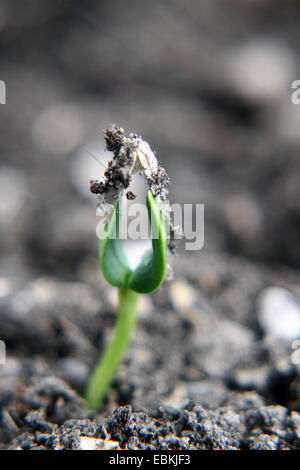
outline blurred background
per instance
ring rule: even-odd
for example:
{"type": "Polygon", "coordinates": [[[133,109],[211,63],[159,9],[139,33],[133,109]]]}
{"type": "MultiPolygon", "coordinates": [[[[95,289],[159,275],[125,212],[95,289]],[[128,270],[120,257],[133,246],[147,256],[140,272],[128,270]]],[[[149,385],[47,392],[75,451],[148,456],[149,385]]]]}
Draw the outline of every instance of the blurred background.
{"type": "MultiPolygon", "coordinates": [[[[244,0],[181,0],[125,1],[1,0],[0,5],[0,79],[6,82],[6,105],[0,105],[1,124],[0,155],[0,275],[23,277],[47,273],[70,279],[76,278],[86,256],[94,256],[96,247],[95,228],[95,198],[89,194],[89,179],[101,177],[103,169],[87,151],[92,153],[105,164],[109,155],[104,152],[103,129],[116,123],[130,131],[140,133],[150,144],[171,176],[170,202],[205,203],[205,250],[229,252],[272,264],[284,264],[298,269],[300,258],[300,172],[300,132],[300,107],[291,103],[291,83],[300,77],[299,30],[300,5],[298,1],[244,0]]],[[[201,252],[193,255],[201,258],[201,252]]]]}
{"type": "MultiPolygon", "coordinates": [[[[103,129],[116,123],[127,131],[139,133],[150,145],[171,177],[170,203],[205,203],[205,241],[203,251],[181,252],[174,259],[175,281],[166,284],[152,296],[142,296],[138,328],[109,397],[106,415],[125,402],[154,414],[161,403],[183,408],[185,399],[195,399],[204,407],[218,408],[230,398],[231,390],[253,391],[254,403],[280,404],[300,411],[300,358],[295,356],[300,338],[300,105],[292,104],[292,81],[300,79],[300,1],[292,0],[154,0],[150,2],[113,0],[0,0],[0,79],[6,83],[6,104],[0,104],[0,337],[6,344],[8,361],[0,370],[0,405],[13,416],[20,432],[23,428],[24,407],[43,410],[47,418],[60,425],[67,419],[89,415],[74,390],[80,393],[115,324],[116,292],[102,280],[97,257],[96,218],[97,198],[89,193],[89,179],[102,177],[104,168],[92,155],[105,164],[111,155],[104,151],[103,129]]],[[[18,432],[4,413],[0,421],[0,442],[11,442],[18,432]]],[[[243,409],[250,406],[242,394],[243,409]]]]}

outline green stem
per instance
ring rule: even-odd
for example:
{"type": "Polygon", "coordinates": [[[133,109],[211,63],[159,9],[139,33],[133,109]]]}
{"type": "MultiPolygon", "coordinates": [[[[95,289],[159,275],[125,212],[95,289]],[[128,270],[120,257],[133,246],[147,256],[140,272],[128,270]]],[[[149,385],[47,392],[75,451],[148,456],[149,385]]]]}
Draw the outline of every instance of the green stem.
{"type": "Polygon", "coordinates": [[[119,365],[122,360],[125,353],[134,327],[136,323],[137,313],[137,302],[139,294],[129,288],[121,287],[119,290],[119,299],[118,316],[115,330],[113,338],[93,371],[88,383],[86,391],[86,397],[88,405],[91,409],[98,410],[102,403],[119,365]]]}

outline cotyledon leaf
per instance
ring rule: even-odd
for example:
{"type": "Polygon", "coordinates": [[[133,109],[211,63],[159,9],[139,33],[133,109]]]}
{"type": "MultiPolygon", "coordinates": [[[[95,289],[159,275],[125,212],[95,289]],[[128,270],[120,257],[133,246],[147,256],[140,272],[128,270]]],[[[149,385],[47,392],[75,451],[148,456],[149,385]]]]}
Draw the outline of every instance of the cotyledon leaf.
{"type": "Polygon", "coordinates": [[[139,293],[150,293],[157,289],[162,283],[164,279],[166,271],[166,235],[161,213],[158,205],[150,189],[147,194],[147,208],[151,226],[152,238],[152,249],[143,256],[139,264],[135,270],[131,270],[120,239],[119,238],[119,200],[112,215],[106,225],[104,235],[99,242],[99,255],[102,271],[105,278],[111,285],[118,287],[127,287],[139,293]]]}
{"type": "Polygon", "coordinates": [[[127,258],[124,252],[122,243],[119,238],[119,213],[120,201],[118,201],[112,214],[105,226],[100,237],[98,246],[100,263],[103,274],[108,283],[116,287],[126,287],[128,278],[130,276],[131,272],[127,258]]]}
{"type": "Polygon", "coordinates": [[[165,229],[160,209],[150,189],[147,194],[147,203],[148,215],[150,220],[152,236],[152,251],[146,253],[137,267],[130,276],[128,282],[129,287],[139,293],[150,293],[157,289],[162,283],[165,277],[166,271],[166,236],[165,229]]]}

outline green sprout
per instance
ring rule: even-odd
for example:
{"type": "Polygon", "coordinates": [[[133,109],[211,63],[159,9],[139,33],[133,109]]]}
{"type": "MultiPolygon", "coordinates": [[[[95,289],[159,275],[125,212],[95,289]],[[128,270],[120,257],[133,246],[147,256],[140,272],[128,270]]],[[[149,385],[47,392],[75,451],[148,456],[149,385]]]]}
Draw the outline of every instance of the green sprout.
{"type": "Polygon", "coordinates": [[[99,237],[99,256],[102,272],[107,282],[119,290],[119,300],[117,321],[112,340],[93,370],[86,389],[86,398],[89,408],[96,410],[101,406],[118,368],[124,356],[137,320],[137,306],[139,295],[153,292],[162,284],[166,276],[167,262],[167,247],[166,220],[170,222],[161,208],[160,202],[166,199],[168,182],[168,178],[165,171],[157,161],[148,144],[135,134],[130,134],[128,138],[124,136],[124,130],[115,126],[110,130],[106,130],[105,135],[108,150],[113,151],[114,157],[105,173],[106,182],[91,181],[91,192],[99,195],[102,200],[114,203],[113,210],[105,224],[99,237]],[[129,186],[134,173],[142,173],[145,177],[149,187],[146,198],[147,209],[151,230],[152,249],[145,253],[139,262],[138,266],[133,269],[125,253],[123,243],[120,236],[121,201],[125,191],[129,186]]]}

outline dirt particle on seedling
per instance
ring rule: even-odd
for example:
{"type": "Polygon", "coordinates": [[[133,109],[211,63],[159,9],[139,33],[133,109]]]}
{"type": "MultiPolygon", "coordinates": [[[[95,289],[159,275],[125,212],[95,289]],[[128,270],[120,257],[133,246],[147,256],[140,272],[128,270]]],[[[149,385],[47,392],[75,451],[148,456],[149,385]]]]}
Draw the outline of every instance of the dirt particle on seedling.
{"type": "Polygon", "coordinates": [[[132,191],[128,191],[126,194],[127,199],[130,200],[135,200],[136,198],[136,196],[132,191]]]}
{"type": "Polygon", "coordinates": [[[103,194],[103,187],[104,187],[103,183],[96,180],[90,180],[90,192],[97,195],[98,194],[103,194]]]}
{"type": "MultiPolygon", "coordinates": [[[[148,144],[139,135],[131,133],[126,138],[124,130],[115,125],[111,128],[104,131],[107,150],[113,152],[113,159],[109,161],[104,176],[104,181],[95,180],[91,180],[90,185],[90,191],[93,193],[103,197],[105,203],[115,203],[122,191],[130,186],[133,175],[138,173],[144,176],[153,194],[156,199],[162,201],[166,200],[168,194],[169,178],[165,170],[158,161],[154,153],[148,144]]],[[[134,195],[131,191],[128,191],[129,199],[134,195]]]]}

